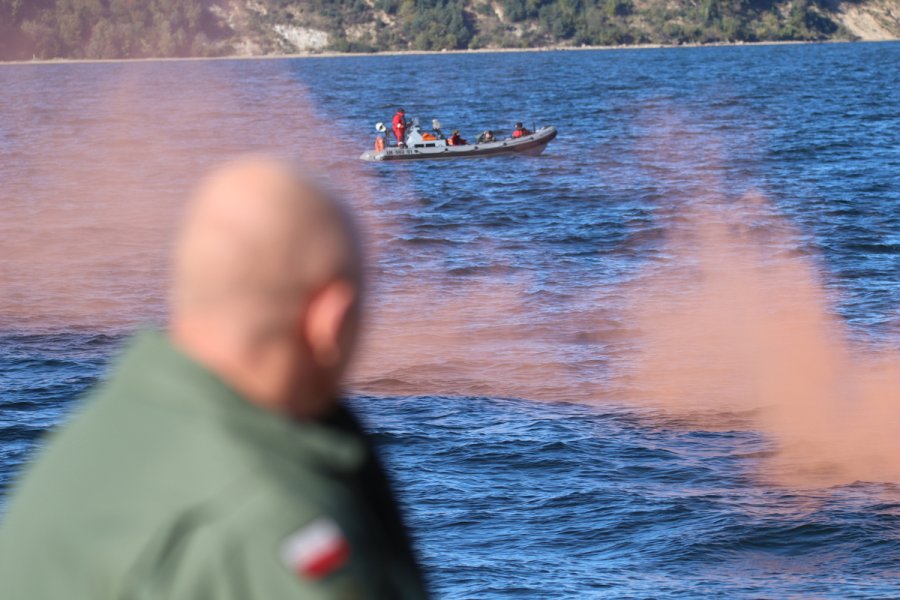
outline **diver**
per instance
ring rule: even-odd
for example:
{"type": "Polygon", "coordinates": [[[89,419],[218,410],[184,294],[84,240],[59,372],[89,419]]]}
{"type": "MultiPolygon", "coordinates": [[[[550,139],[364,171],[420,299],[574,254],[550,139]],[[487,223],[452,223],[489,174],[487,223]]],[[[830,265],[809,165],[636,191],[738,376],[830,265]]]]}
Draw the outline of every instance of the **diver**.
{"type": "Polygon", "coordinates": [[[488,130],[481,133],[477,139],[477,143],[488,143],[496,141],[496,138],[492,130],[488,130]]]}

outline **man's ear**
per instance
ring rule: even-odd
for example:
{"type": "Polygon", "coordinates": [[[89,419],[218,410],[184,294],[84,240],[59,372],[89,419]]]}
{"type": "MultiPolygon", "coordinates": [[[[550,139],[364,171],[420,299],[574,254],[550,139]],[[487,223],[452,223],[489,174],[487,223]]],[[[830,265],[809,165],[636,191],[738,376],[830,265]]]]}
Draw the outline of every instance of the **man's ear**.
{"type": "Polygon", "coordinates": [[[306,337],[313,359],[320,367],[331,368],[338,366],[344,357],[341,352],[348,352],[349,348],[342,348],[342,333],[351,317],[351,312],[358,296],[356,286],[345,280],[341,279],[330,282],[310,297],[305,316],[306,337]]]}

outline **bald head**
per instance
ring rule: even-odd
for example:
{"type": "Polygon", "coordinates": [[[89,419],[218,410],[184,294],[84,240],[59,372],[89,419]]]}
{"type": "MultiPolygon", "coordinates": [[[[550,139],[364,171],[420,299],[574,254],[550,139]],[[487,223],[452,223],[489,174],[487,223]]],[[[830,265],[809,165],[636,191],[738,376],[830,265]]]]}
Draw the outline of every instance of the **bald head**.
{"type": "Polygon", "coordinates": [[[252,157],[233,163],[214,171],[198,188],[190,203],[175,254],[169,334],[176,346],[228,382],[249,401],[298,419],[324,415],[334,404],[339,381],[355,345],[361,272],[359,247],[349,216],[329,195],[282,162],[269,158],[252,157]]]}
{"type": "Polygon", "coordinates": [[[293,307],[318,287],[335,278],[345,278],[358,285],[360,272],[358,244],[347,215],[335,201],[285,163],[267,157],[251,157],[229,164],[215,171],[200,185],[191,201],[175,256],[172,310],[174,319],[220,314],[230,328],[240,328],[246,335],[266,335],[286,325],[293,307]]]}

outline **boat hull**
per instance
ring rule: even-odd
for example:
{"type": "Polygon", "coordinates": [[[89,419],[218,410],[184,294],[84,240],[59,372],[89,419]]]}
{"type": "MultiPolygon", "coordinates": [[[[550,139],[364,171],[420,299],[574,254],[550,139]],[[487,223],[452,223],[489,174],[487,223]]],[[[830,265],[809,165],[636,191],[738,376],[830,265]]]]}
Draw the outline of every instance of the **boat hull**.
{"type": "Polygon", "coordinates": [[[515,139],[501,140],[494,142],[478,144],[469,144],[461,146],[446,146],[422,147],[418,145],[406,148],[390,147],[380,151],[367,151],[360,156],[361,160],[382,162],[416,160],[438,160],[458,158],[483,158],[518,154],[532,156],[540,155],[549,143],[558,135],[555,127],[544,127],[529,135],[515,139]]]}

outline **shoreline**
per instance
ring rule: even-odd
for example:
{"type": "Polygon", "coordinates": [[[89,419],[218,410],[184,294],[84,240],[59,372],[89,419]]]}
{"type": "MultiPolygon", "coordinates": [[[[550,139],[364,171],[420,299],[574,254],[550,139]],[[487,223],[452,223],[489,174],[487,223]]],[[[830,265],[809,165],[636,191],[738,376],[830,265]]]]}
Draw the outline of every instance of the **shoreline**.
{"type": "Polygon", "coordinates": [[[548,46],[528,48],[493,48],[438,50],[391,50],[368,53],[339,52],[331,51],[312,51],[284,54],[246,55],[234,55],[207,57],[154,57],[136,58],[90,59],[63,58],[13,61],[0,61],[0,66],[86,64],[150,62],[253,60],[275,60],[280,59],[366,57],[477,54],[504,53],[604,51],[621,50],[674,49],[755,46],[777,46],[823,44],[858,44],[899,42],[899,38],[890,40],[850,40],[723,42],[669,45],[663,44],[638,44],[614,46],[548,46]]]}

